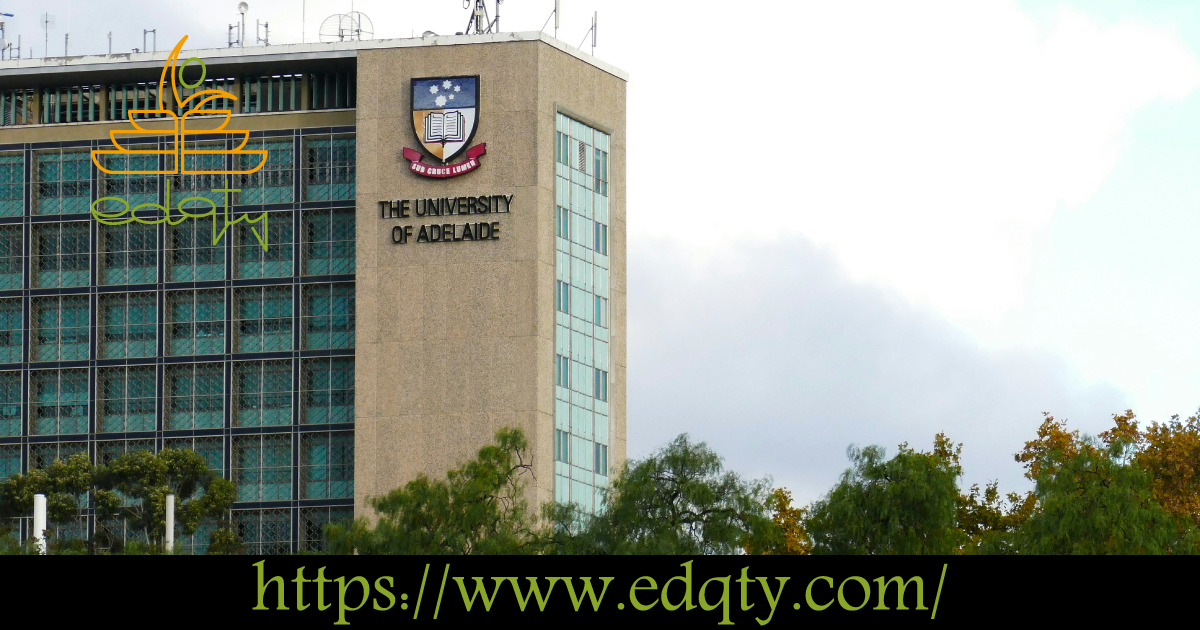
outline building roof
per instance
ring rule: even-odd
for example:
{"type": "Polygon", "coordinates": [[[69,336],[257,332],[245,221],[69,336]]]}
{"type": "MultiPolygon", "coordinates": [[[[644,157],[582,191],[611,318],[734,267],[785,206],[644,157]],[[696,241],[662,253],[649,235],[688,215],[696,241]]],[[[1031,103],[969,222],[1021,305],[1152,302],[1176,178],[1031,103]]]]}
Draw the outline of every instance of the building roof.
{"type": "MultiPolygon", "coordinates": [[[[316,61],[355,58],[359,50],[511,42],[540,41],[625,81],[629,79],[628,73],[542,32],[513,32],[492,34],[446,35],[411,38],[377,39],[358,41],[300,43],[260,46],[199,49],[184,49],[180,58],[195,57],[202,59],[206,65],[217,66],[273,64],[300,61],[316,61]]],[[[161,70],[171,50],[149,53],[117,53],[110,55],[87,55],[7,60],[0,61],[0,87],[14,87],[36,77],[38,81],[70,82],[72,76],[96,72],[125,74],[131,72],[142,74],[147,70],[161,70]]]]}

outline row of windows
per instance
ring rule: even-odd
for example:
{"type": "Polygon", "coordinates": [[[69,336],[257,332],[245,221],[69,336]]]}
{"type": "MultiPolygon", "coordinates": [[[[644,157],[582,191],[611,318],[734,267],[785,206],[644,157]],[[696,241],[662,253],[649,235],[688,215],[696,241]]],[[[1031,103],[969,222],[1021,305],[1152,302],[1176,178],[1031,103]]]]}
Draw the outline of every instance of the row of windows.
{"type": "MultiPolygon", "coordinates": [[[[96,392],[95,433],[118,433],[166,430],[220,429],[226,426],[225,412],[228,405],[231,427],[292,426],[295,414],[302,425],[349,423],[354,422],[354,361],[347,357],[301,359],[299,414],[293,413],[293,384],[291,360],[231,362],[229,372],[230,396],[226,396],[227,377],[224,363],[168,364],[163,370],[160,397],[155,366],[119,366],[94,368],[96,392]],[[162,428],[157,418],[161,404],[162,428]]],[[[0,372],[0,436],[22,436],[22,401],[28,401],[28,435],[73,435],[89,433],[89,370],[80,369],[31,370],[28,396],[23,397],[20,372],[0,372]]]]}
{"type": "MultiPolygon", "coordinates": [[[[38,149],[30,152],[31,166],[30,215],[44,215],[89,213],[93,200],[110,196],[122,197],[133,207],[141,203],[158,203],[160,194],[170,190],[174,203],[190,196],[202,196],[224,205],[223,193],[212,193],[216,189],[241,189],[230,199],[233,205],[251,205],[295,202],[297,193],[295,183],[300,184],[298,193],[302,201],[350,200],[355,198],[356,144],[353,134],[304,135],[300,142],[300,160],[297,166],[295,140],[291,137],[254,138],[244,148],[269,151],[267,163],[256,173],[230,176],[213,174],[181,174],[166,176],[147,174],[115,175],[93,170],[91,148],[38,149]]],[[[24,213],[25,151],[0,151],[0,216],[20,216],[24,213]]],[[[185,170],[247,170],[262,160],[259,155],[216,154],[184,155],[185,170]]],[[[100,156],[109,170],[173,170],[175,155],[121,154],[100,156]]],[[[184,142],[184,150],[228,151],[242,142],[232,137],[228,140],[184,142]]],[[[160,149],[158,144],[130,145],[130,149],[160,149]]]]}
{"type": "Polygon", "coordinates": [[[608,299],[600,296],[592,295],[583,290],[574,288],[568,282],[556,281],[556,309],[560,312],[581,317],[602,327],[608,327],[608,299]]]}
{"type": "MultiPolygon", "coordinates": [[[[559,131],[556,136],[556,159],[560,163],[590,176],[593,184],[592,190],[603,195],[608,196],[608,154],[606,150],[591,146],[584,140],[572,137],[567,133],[559,131]]],[[[603,134],[597,131],[593,132],[598,136],[603,134]]]]}
{"type": "Polygon", "coordinates": [[[555,429],[555,460],[561,462],[586,468],[597,474],[604,476],[608,476],[608,446],[573,436],[564,430],[555,429]],[[589,444],[591,453],[587,452],[589,444]],[[590,454],[590,459],[585,457],[590,454]]]}
{"type": "Polygon", "coordinates": [[[608,256],[608,226],[598,221],[590,220],[578,215],[572,215],[571,211],[567,208],[559,206],[557,210],[556,232],[559,237],[577,242],[587,243],[597,253],[608,256]],[[582,224],[592,224],[590,239],[579,234],[580,228],[576,227],[574,239],[572,237],[572,219],[582,224]]]}
{"type": "MultiPolygon", "coordinates": [[[[292,500],[293,434],[230,435],[230,477],[236,487],[237,502],[280,501],[292,500]]],[[[345,431],[299,433],[299,500],[352,498],[354,482],[354,433],[345,431]]],[[[164,447],[194,450],[204,458],[209,468],[225,476],[225,452],[223,435],[191,438],[164,439],[164,447]]],[[[62,443],[33,443],[26,446],[28,470],[43,468],[56,459],[64,459],[76,453],[87,453],[87,442],[66,442],[62,443]]],[[[96,442],[96,462],[105,466],[123,454],[140,450],[154,451],[154,440],[112,440],[96,442]]],[[[21,445],[0,445],[0,480],[20,471],[21,445]]]]}
{"type": "MultiPolygon", "coordinates": [[[[233,260],[227,265],[224,243],[211,245],[212,223],[192,219],[167,228],[164,278],[166,282],[226,280],[226,266],[232,269],[231,279],[253,279],[295,276],[294,231],[291,211],[268,213],[268,247],[265,251],[252,229],[262,230],[264,226],[239,223],[233,228],[233,260]]],[[[30,229],[30,288],[87,287],[91,282],[91,220],[31,224],[30,229]]],[[[99,251],[96,261],[96,284],[103,285],[149,284],[159,281],[159,234],[157,226],[134,223],[112,226],[97,223],[99,251]]],[[[302,212],[300,275],[334,275],[355,273],[355,215],[353,209],[311,210],[302,212]]],[[[0,289],[24,288],[24,229],[22,225],[0,225],[0,289]]]]}
{"type": "Polygon", "coordinates": [[[606,402],[608,398],[608,372],[597,368],[592,368],[576,362],[571,361],[568,357],[561,355],[556,355],[556,385],[565,388],[571,388],[573,382],[577,388],[581,385],[578,376],[579,372],[591,372],[591,377],[590,389],[579,388],[576,390],[587,394],[598,400],[606,402]],[[574,371],[576,376],[571,376],[574,371]]]}
{"type": "MultiPolygon", "coordinates": [[[[158,339],[159,325],[157,292],[105,293],[97,296],[96,340],[95,359],[116,359],[160,356],[158,339]]],[[[226,354],[225,289],[165,291],[164,339],[161,356],[226,354]]],[[[232,288],[232,353],[293,351],[293,285],[232,288]]],[[[86,360],[90,358],[90,299],[88,295],[30,297],[29,362],[86,360]]],[[[355,295],[353,283],[301,284],[300,350],[350,349],[355,347],[355,295]]],[[[23,345],[22,298],[0,298],[0,363],[21,363],[23,345]]]]}

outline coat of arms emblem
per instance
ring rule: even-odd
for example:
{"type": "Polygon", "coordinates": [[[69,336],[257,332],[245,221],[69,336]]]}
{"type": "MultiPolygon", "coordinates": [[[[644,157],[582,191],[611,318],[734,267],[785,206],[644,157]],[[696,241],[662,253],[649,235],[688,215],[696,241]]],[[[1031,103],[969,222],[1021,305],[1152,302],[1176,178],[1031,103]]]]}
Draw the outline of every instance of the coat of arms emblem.
{"type": "Polygon", "coordinates": [[[469,146],[478,125],[479,76],[457,76],[413,79],[411,100],[413,128],[416,137],[426,152],[442,164],[427,164],[421,161],[422,155],[416,150],[404,148],[404,156],[411,162],[410,168],[414,173],[430,177],[451,177],[474,170],[479,164],[478,158],[486,152],[486,145],[469,146]],[[449,162],[465,151],[467,159],[454,165],[449,162]]]}

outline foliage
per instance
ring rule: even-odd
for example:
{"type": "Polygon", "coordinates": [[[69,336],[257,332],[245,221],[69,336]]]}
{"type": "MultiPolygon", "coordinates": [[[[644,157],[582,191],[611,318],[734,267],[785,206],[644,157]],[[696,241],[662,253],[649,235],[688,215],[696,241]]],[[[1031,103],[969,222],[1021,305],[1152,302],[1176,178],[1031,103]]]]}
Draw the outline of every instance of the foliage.
{"type": "MultiPolygon", "coordinates": [[[[1167,423],[1152,423],[1146,431],[1139,433],[1137,441],[1140,448],[1135,458],[1135,464],[1152,476],[1151,490],[1156,500],[1171,514],[1189,521],[1193,527],[1200,527],[1200,420],[1194,415],[1182,423],[1176,415],[1167,423]]],[[[1125,422],[1132,422],[1134,416],[1130,410],[1125,413],[1125,422]]]]}
{"type": "Polygon", "coordinates": [[[536,538],[523,492],[527,479],[533,475],[527,455],[528,444],[521,429],[501,429],[496,436],[496,442],[480,449],[476,458],[449,472],[445,481],[431,479],[424,474],[371,503],[380,518],[373,528],[365,518],[346,526],[330,525],[326,534],[331,553],[390,554],[511,554],[533,551],[531,544],[536,538]]]}
{"type": "Polygon", "coordinates": [[[956,480],[961,474],[959,459],[962,445],[955,445],[942,434],[937,434],[932,452],[919,452],[902,443],[897,455],[886,461],[884,449],[877,446],[847,449],[853,466],[844,473],[840,482],[825,498],[812,504],[806,527],[812,537],[814,554],[947,554],[957,549],[961,534],[956,526],[958,499],[956,480]]]}
{"type": "MultiPolygon", "coordinates": [[[[766,505],[772,514],[772,522],[780,533],[775,544],[762,549],[762,553],[773,555],[805,555],[812,552],[812,539],[805,526],[809,511],[807,507],[792,507],[792,493],[784,488],[775,488],[767,499],[766,505]]],[[[746,549],[752,553],[755,549],[746,549]]]]}
{"type": "Polygon", "coordinates": [[[731,554],[747,549],[758,551],[779,546],[781,535],[767,515],[769,479],[744,480],[734,472],[724,470],[721,457],[704,443],[693,443],[685,433],[644,460],[626,464],[609,489],[605,511],[591,519],[584,518],[569,507],[552,507],[549,514],[559,531],[554,548],[558,553],[623,554],[731,554]]]}
{"type": "Polygon", "coordinates": [[[967,495],[960,495],[957,510],[958,526],[963,535],[962,553],[970,555],[1005,555],[1017,552],[1013,538],[1015,533],[1028,519],[1037,507],[1036,497],[1031,491],[1022,496],[1012,491],[1002,498],[998,488],[998,482],[987,483],[982,492],[977,484],[972,485],[967,495]]]}

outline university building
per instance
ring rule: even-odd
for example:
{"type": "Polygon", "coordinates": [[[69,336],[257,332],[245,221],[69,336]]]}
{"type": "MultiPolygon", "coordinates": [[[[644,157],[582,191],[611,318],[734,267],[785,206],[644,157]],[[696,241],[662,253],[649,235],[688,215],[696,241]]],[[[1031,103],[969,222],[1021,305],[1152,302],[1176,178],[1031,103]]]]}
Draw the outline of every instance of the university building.
{"type": "MultiPolygon", "coordinates": [[[[470,458],[503,427],[521,427],[530,441],[530,502],[571,501],[590,512],[626,453],[625,73],[541,33],[495,34],[182,51],[173,62],[168,52],[1,61],[0,70],[0,479],[80,452],[99,464],[136,449],[192,448],[237,488],[234,529],[251,553],[283,553],[319,548],[324,523],[372,514],[368,501],[424,473],[436,478],[470,458]],[[221,90],[237,97],[194,98],[202,90],[221,90]],[[166,222],[154,205],[176,213],[166,222]]],[[[53,525],[51,536],[137,539],[126,523],[90,516],[76,525],[53,525]]],[[[202,554],[210,528],[181,543],[202,554]]]]}

